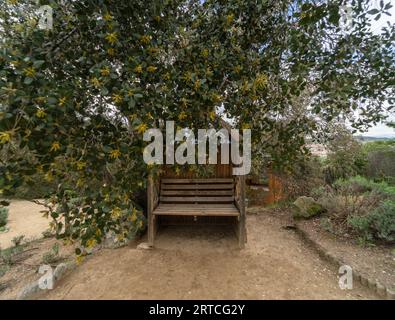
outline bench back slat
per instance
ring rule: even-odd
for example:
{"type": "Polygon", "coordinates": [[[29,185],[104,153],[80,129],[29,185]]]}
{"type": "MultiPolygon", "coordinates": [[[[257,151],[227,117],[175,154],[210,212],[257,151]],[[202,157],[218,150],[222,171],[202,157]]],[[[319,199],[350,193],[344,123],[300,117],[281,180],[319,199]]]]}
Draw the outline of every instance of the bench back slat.
{"type": "Polygon", "coordinates": [[[192,203],[196,204],[203,203],[233,203],[234,199],[234,181],[230,178],[219,178],[217,179],[162,179],[161,183],[160,200],[161,203],[175,203],[173,204],[182,203],[192,203]]]}

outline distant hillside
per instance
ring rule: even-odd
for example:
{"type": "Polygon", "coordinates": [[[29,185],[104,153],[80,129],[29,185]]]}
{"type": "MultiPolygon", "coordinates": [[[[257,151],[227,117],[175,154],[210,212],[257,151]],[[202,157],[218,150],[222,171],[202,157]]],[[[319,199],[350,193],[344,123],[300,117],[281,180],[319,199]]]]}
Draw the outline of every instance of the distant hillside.
{"type": "Polygon", "coordinates": [[[395,138],[386,137],[368,136],[353,136],[358,140],[363,142],[380,141],[385,141],[394,140],[395,138]]]}

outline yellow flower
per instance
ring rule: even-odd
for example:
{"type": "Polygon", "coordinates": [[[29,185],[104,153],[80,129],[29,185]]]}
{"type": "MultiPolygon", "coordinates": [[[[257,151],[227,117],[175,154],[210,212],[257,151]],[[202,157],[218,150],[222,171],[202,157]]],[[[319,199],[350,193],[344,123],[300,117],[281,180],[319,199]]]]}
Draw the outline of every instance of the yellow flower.
{"type": "Polygon", "coordinates": [[[143,226],[143,222],[141,219],[138,224],[138,228],[139,226],[140,230],[143,226]]]}
{"type": "Polygon", "coordinates": [[[268,83],[268,79],[267,75],[263,74],[258,74],[254,82],[255,87],[259,90],[262,90],[266,88],[268,83]]]}
{"type": "Polygon", "coordinates": [[[183,97],[181,100],[181,103],[182,107],[186,108],[188,104],[188,100],[187,99],[183,97]]]}
{"type": "Polygon", "coordinates": [[[35,69],[32,67],[27,67],[29,68],[25,68],[24,71],[25,75],[29,77],[34,77],[36,73],[35,69]]]}
{"type": "Polygon", "coordinates": [[[89,239],[86,243],[86,247],[89,249],[93,248],[96,244],[98,242],[94,239],[89,239]]]}
{"type": "Polygon", "coordinates": [[[103,15],[103,19],[108,22],[109,20],[110,22],[113,18],[113,17],[108,11],[107,13],[103,15]]]}
{"type": "Polygon", "coordinates": [[[137,210],[133,209],[132,215],[131,215],[129,219],[130,219],[131,222],[135,222],[137,220],[137,216],[136,211],[137,210]]]}
{"type": "Polygon", "coordinates": [[[171,77],[169,72],[168,71],[165,75],[164,73],[163,79],[166,80],[170,80],[171,77]]]}
{"type": "Polygon", "coordinates": [[[107,54],[110,56],[114,56],[115,54],[115,49],[114,48],[111,48],[107,49],[107,54]]]}
{"type": "Polygon", "coordinates": [[[86,167],[86,163],[82,161],[77,161],[76,164],[78,170],[82,170],[86,167]]]}
{"type": "Polygon", "coordinates": [[[84,256],[80,255],[79,254],[76,258],[76,264],[79,265],[83,262],[84,258],[84,256]]]}
{"type": "Polygon", "coordinates": [[[196,80],[194,84],[194,89],[195,91],[199,89],[201,86],[201,81],[200,80],[196,80]]]}
{"type": "Polygon", "coordinates": [[[100,237],[102,234],[102,233],[100,229],[97,229],[95,233],[96,236],[100,237]]]}
{"type": "Polygon", "coordinates": [[[10,131],[6,132],[0,132],[0,142],[1,144],[5,144],[9,142],[10,142],[11,138],[11,136],[12,136],[10,131]]]}
{"type": "Polygon", "coordinates": [[[116,207],[112,209],[111,212],[111,217],[112,219],[116,219],[120,217],[121,215],[121,209],[118,207],[116,207]]]}
{"type": "Polygon", "coordinates": [[[236,65],[233,69],[233,71],[237,74],[239,74],[241,72],[242,68],[240,65],[236,65]]]}
{"type": "Polygon", "coordinates": [[[46,98],[41,96],[39,98],[38,96],[35,100],[37,103],[42,104],[40,103],[45,103],[46,102],[46,98]]]}
{"type": "Polygon", "coordinates": [[[110,152],[110,156],[112,159],[116,159],[120,157],[121,153],[119,149],[115,149],[110,152]]]}
{"type": "Polygon", "coordinates": [[[138,133],[142,134],[143,133],[147,130],[148,127],[147,124],[143,123],[141,123],[137,128],[138,133]]]}
{"type": "Polygon", "coordinates": [[[136,66],[133,70],[136,74],[137,73],[141,74],[143,71],[143,69],[141,65],[140,64],[136,66]]]}
{"type": "Polygon", "coordinates": [[[150,43],[151,39],[151,36],[147,35],[142,35],[144,36],[141,36],[140,40],[142,44],[146,44],[150,43]]]}
{"type": "Polygon", "coordinates": [[[59,150],[60,148],[60,143],[58,141],[54,141],[56,142],[53,142],[50,150],[51,152],[53,151],[55,152],[59,150]]]}
{"type": "Polygon", "coordinates": [[[62,97],[64,98],[59,99],[58,106],[63,106],[66,102],[67,98],[66,97],[62,97]]]}
{"type": "Polygon", "coordinates": [[[230,14],[226,16],[226,22],[227,24],[231,24],[233,22],[234,18],[234,14],[230,14]]]}
{"type": "Polygon", "coordinates": [[[207,58],[209,55],[209,50],[208,49],[204,49],[201,51],[201,55],[203,58],[207,58]]]}
{"type": "Polygon", "coordinates": [[[183,111],[178,115],[178,119],[181,121],[187,118],[188,117],[186,113],[183,111]]]}
{"type": "Polygon", "coordinates": [[[147,69],[148,72],[152,73],[156,71],[157,69],[157,67],[153,66],[149,66],[147,69]]]}
{"type": "Polygon", "coordinates": [[[212,120],[210,121],[214,121],[216,116],[216,115],[215,111],[211,111],[210,113],[209,111],[209,118],[212,120]]]}
{"type": "Polygon", "coordinates": [[[192,81],[192,73],[189,71],[184,74],[183,79],[187,82],[188,82],[192,81]]]}
{"type": "Polygon", "coordinates": [[[116,32],[111,33],[107,34],[105,38],[109,43],[113,45],[114,44],[118,41],[118,36],[116,32]]]}
{"type": "Polygon", "coordinates": [[[101,85],[99,80],[95,77],[91,79],[91,83],[96,87],[99,87],[101,85]]]}
{"type": "Polygon", "coordinates": [[[40,118],[44,118],[46,117],[46,113],[43,109],[39,108],[36,112],[36,117],[40,118]]]}
{"type": "Polygon", "coordinates": [[[112,98],[114,102],[114,103],[118,104],[122,102],[123,101],[123,97],[121,95],[117,94],[113,94],[112,98]]]}
{"type": "Polygon", "coordinates": [[[76,187],[81,187],[85,185],[85,182],[83,178],[79,178],[77,181],[76,185],[78,186],[76,187]]]}
{"type": "Polygon", "coordinates": [[[52,173],[48,172],[44,175],[44,177],[47,182],[51,182],[53,181],[53,177],[52,173]]]}
{"type": "Polygon", "coordinates": [[[214,94],[213,92],[212,97],[213,102],[217,103],[221,101],[222,99],[222,98],[219,94],[215,93],[214,94]]]}
{"type": "Polygon", "coordinates": [[[152,55],[156,54],[157,53],[159,49],[155,47],[151,47],[147,49],[148,53],[152,55]]]}
{"type": "Polygon", "coordinates": [[[110,68],[107,66],[103,67],[101,70],[100,68],[100,72],[102,76],[106,76],[110,75],[110,68]]]}

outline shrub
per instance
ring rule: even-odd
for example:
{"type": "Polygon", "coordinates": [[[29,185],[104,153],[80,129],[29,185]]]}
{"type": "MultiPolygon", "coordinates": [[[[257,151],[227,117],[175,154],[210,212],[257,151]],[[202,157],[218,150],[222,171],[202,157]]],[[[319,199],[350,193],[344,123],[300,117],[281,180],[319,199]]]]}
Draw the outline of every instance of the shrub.
{"type": "Polygon", "coordinates": [[[394,241],[395,219],[395,188],[384,182],[378,183],[360,176],[356,176],[345,180],[338,180],[331,186],[322,187],[314,190],[313,195],[328,212],[328,219],[325,223],[325,226],[332,226],[329,229],[335,233],[345,233],[359,236],[368,241],[381,240],[388,242],[394,241]]]}
{"type": "Polygon", "coordinates": [[[42,263],[47,264],[53,264],[60,260],[59,251],[59,244],[57,243],[55,243],[51,249],[51,250],[45,253],[44,254],[42,258],[42,263]]]}
{"type": "Polygon", "coordinates": [[[8,212],[9,214],[8,208],[4,207],[0,207],[0,228],[4,228],[6,225],[8,221],[8,212]]]}
{"type": "Polygon", "coordinates": [[[388,200],[383,202],[380,206],[370,213],[366,215],[362,216],[351,216],[348,221],[351,226],[357,230],[364,240],[372,241],[373,240],[381,240],[387,242],[391,242],[395,241],[395,200],[388,200]]]}

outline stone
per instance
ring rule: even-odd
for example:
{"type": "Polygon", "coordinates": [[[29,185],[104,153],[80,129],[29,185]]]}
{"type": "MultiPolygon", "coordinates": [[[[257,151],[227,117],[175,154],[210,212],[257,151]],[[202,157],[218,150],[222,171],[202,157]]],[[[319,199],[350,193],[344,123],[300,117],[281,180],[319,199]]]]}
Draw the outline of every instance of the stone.
{"type": "Polygon", "coordinates": [[[325,212],[325,208],[311,197],[301,196],[293,203],[294,205],[294,212],[293,217],[297,219],[308,219],[312,217],[316,216],[324,212],[325,212]]]}
{"type": "Polygon", "coordinates": [[[151,244],[144,242],[142,244],[141,242],[138,246],[137,244],[137,249],[140,250],[152,250],[153,248],[151,244]]]}
{"type": "Polygon", "coordinates": [[[68,269],[69,268],[67,264],[63,263],[60,263],[55,269],[53,275],[55,279],[55,280],[59,280],[65,273],[68,269]]]}
{"type": "Polygon", "coordinates": [[[376,284],[376,289],[377,295],[378,293],[381,297],[385,297],[386,295],[386,290],[385,286],[378,282],[376,284]]]}
{"type": "Polygon", "coordinates": [[[387,289],[387,298],[391,300],[395,300],[395,290],[388,288],[387,289]]]}
{"type": "Polygon", "coordinates": [[[24,287],[21,291],[17,297],[17,300],[24,300],[28,299],[34,294],[40,291],[38,280],[24,287]]]}

